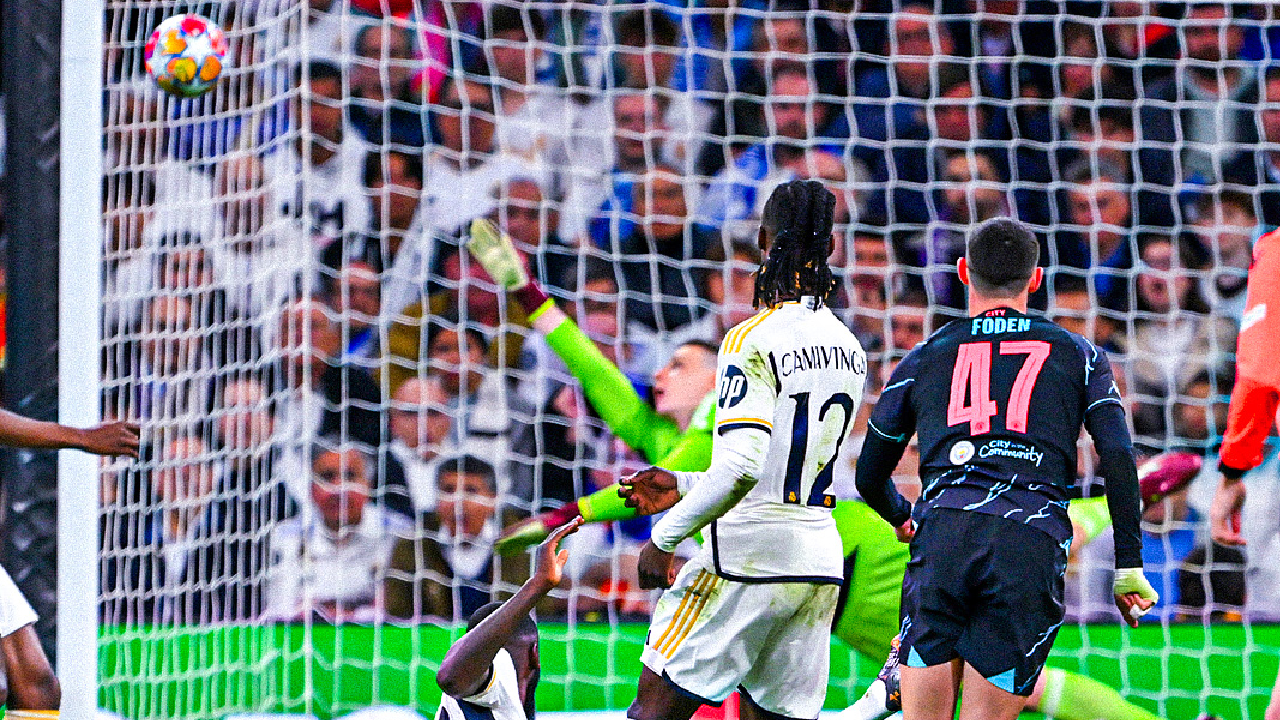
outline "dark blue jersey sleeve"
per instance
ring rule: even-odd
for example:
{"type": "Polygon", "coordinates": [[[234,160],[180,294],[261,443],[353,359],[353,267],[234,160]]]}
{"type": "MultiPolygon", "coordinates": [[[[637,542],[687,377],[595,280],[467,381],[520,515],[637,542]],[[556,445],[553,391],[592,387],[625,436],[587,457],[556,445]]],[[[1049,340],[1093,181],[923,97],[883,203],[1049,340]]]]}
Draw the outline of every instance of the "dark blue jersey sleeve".
{"type": "Polygon", "coordinates": [[[1121,397],[1108,359],[1104,353],[1086,339],[1076,336],[1085,360],[1085,402],[1086,414],[1103,405],[1112,404],[1122,407],[1121,397]]]}
{"type": "Polygon", "coordinates": [[[887,441],[905,443],[914,434],[916,427],[916,415],[912,399],[912,392],[919,366],[918,348],[907,355],[896,367],[889,381],[880,394],[869,423],[869,430],[887,441]]]}
{"type": "Polygon", "coordinates": [[[911,398],[911,389],[915,381],[915,370],[918,366],[918,356],[915,350],[899,363],[886,387],[882,391],[869,423],[868,432],[856,466],[855,481],[859,494],[881,517],[894,526],[900,525],[910,517],[911,505],[897,491],[892,482],[892,474],[915,431],[915,413],[911,398]]]}
{"type": "Polygon", "coordinates": [[[1119,392],[1107,356],[1086,340],[1082,340],[1081,346],[1085,356],[1086,428],[1092,438],[1100,459],[1098,471],[1105,481],[1108,508],[1113,522],[1115,546],[1115,563],[1117,568],[1141,567],[1141,502],[1132,444],[1119,392]]]}

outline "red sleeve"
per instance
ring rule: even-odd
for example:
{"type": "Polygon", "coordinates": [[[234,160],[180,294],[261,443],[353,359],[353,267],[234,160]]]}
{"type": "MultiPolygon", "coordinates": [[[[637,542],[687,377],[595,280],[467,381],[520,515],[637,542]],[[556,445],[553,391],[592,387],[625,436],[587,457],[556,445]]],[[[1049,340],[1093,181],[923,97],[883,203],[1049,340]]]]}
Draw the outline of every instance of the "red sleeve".
{"type": "Polygon", "coordinates": [[[1227,427],[1220,453],[1220,469],[1230,477],[1237,477],[1260,464],[1263,460],[1265,443],[1275,423],[1277,406],[1280,401],[1280,391],[1271,386],[1261,384],[1246,377],[1238,377],[1231,396],[1227,427]]]}

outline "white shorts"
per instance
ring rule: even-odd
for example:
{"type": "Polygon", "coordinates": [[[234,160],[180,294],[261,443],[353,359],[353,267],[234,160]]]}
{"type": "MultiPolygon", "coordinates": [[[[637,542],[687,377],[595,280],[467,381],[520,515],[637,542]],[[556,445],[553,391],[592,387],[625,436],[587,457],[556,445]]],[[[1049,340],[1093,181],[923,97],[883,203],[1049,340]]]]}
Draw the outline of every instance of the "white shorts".
{"type": "Polygon", "coordinates": [[[16,632],[23,627],[36,622],[38,617],[33,609],[4,568],[0,566],[0,637],[6,637],[16,632]]]}
{"type": "Polygon", "coordinates": [[[718,577],[702,552],[684,565],[673,586],[662,595],[655,608],[647,641],[641,658],[646,667],[669,680],[683,690],[706,701],[722,702],[739,686],[763,710],[791,718],[816,719],[824,703],[828,681],[831,626],[839,590],[837,585],[804,583],[745,583],[718,577]]]}

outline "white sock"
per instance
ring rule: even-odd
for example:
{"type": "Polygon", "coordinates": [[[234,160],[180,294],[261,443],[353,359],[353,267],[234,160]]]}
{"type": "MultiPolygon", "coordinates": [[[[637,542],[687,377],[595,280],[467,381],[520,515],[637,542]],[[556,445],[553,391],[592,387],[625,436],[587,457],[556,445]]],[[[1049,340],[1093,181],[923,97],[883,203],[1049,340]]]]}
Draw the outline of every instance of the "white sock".
{"type": "Polygon", "coordinates": [[[836,716],[837,720],[883,720],[893,714],[886,708],[887,688],[882,680],[876,679],[867,690],[861,698],[836,716]]]}

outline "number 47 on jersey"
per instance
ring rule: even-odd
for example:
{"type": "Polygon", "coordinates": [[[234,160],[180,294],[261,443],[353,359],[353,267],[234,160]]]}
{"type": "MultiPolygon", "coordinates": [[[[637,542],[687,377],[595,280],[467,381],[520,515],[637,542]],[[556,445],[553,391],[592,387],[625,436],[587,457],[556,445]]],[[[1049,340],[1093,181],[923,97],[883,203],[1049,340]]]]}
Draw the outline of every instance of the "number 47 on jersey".
{"type": "MultiPolygon", "coordinates": [[[[982,435],[991,431],[991,418],[999,413],[998,404],[991,398],[993,341],[984,341],[960,344],[952,378],[947,418],[948,426],[969,423],[969,435],[982,435]]],[[[1038,340],[997,342],[999,355],[1026,355],[1010,391],[1005,416],[1006,430],[1026,433],[1032,393],[1044,364],[1051,351],[1050,343],[1038,340]]]]}

